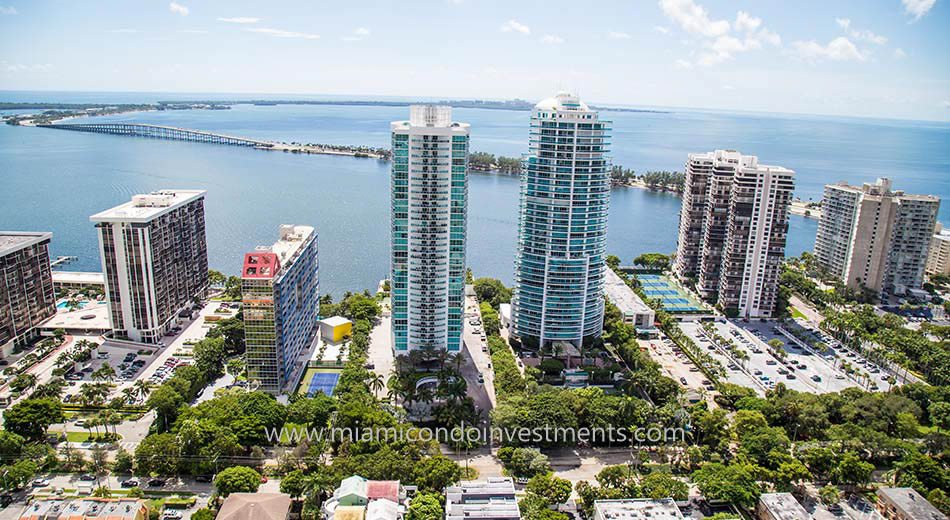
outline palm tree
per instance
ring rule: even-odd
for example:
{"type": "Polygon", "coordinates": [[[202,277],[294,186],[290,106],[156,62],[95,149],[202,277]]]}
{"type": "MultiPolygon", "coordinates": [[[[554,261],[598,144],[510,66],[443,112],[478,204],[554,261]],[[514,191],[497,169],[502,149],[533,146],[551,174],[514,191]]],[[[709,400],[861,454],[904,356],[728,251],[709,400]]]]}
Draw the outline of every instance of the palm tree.
{"type": "Polygon", "coordinates": [[[151,391],[152,387],[152,383],[146,380],[138,380],[134,383],[133,387],[135,391],[141,399],[147,398],[151,391]]]}
{"type": "Polygon", "coordinates": [[[376,373],[369,377],[368,383],[368,387],[373,393],[375,397],[378,397],[378,392],[385,388],[385,382],[383,377],[380,374],[376,373]]]}
{"type": "Polygon", "coordinates": [[[114,368],[108,363],[104,363],[101,367],[92,374],[92,379],[99,381],[111,381],[115,378],[116,374],[114,368]]]}
{"type": "Polygon", "coordinates": [[[137,393],[135,388],[131,387],[126,387],[121,392],[127,404],[133,404],[135,401],[137,393]]]}

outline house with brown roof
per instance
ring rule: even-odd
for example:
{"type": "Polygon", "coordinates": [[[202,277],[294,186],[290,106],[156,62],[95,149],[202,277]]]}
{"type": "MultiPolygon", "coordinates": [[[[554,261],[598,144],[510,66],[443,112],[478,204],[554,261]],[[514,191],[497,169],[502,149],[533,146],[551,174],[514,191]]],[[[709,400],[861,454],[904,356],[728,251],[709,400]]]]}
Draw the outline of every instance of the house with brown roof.
{"type": "Polygon", "coordinates": [[[290,519],[291,499],[289,495],[281,493],[230,493],[216,516],[216,520],[286,520],[290,519]]]}

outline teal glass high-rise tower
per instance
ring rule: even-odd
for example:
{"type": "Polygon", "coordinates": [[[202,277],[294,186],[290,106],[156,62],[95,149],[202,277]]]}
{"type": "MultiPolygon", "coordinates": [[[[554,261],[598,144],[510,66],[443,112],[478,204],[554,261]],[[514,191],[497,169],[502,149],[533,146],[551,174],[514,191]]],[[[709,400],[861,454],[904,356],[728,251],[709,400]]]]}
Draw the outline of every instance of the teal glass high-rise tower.
{"type": "Polygon", "coordinates": [[[412,106],[409,121],[395,121],[391,124],[393,157],[391,180],[391,251],[392,337],[394,352],[399,355],[415,350],[445,350],[458,353],[462,343],[467,212],[469,125],[452,121],[450,106],[412,106]]]}
{"type": "Polygon", "coordinates": [[[522,164],[519,212],[519,236],[515,267],[515,288],[512,305],[513,331],[526,346],[550,349],[558,343],[580,347],[584,339],[600,337],[603,327],[604,303],[603,295],[610,188],[608,151],[610,122],[599,120],[598,114],[572,94],[560,93],[535,105],[531,116],[529,150],[522,164]]]}

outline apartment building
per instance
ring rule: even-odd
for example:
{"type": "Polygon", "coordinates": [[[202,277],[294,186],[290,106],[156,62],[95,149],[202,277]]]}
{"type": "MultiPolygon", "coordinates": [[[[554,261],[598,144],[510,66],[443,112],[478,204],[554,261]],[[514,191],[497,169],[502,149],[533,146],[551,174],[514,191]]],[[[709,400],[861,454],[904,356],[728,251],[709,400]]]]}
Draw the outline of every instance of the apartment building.
{"type": "Polygon", "coordinates": [[[562,92],[537,104],[531,112],[529,151],[523,162],[519,206],[519,225],[512,305],[513,332],[525,345],[546,349],[558,342],[580,347],[585,339],[598,338],[603,332],[604,290],[607,226],[610,196],[609,151],[610,122],[599,119],[599,115],[574,95],[562,92]]]}
{"type": "Polygon", "coordinates": [[[887,520],[947,520],[948,517],[941,512],[920,494],[912,488],[878,488],[877,493],[877,509],[887,520]]]}
{"type": "Polygon", "coordinates": [[[935,228],[935,232],[931,239],[928,255],[926,270],[926,275],[950,275],[950,230],[944,230],[941,224],[938,222],[935,228]]]}
{"type": "Polygon", "coordinates": [[[909,290],[920,289],[927,265],[929,249],[933,238],[939,201],[936,197],[904,194],[893,190],[891,180],[881,178],[872,183],[866,183],[859,187],[842,183],[825,185],[821,215],[813,252],[819,264],[853,290],[867,290],[877,293],[905,294],[909,290]]]}
{"type": "Polygon", "coordinates": [[[248,379],[259,384],[260,390],[277,395],[296,383],[301,369],[305,366],[319,329],[319,272],[317,235],[312,227],[299,225],[282,225],[279,229],[279,239],[273,245],[261,247],[245,255],[242,271],[242,294],[248,379]]]}
{"type": "Polygon", "coordinates": [[[193,307],[195,300],[205,296],[208,286],[208,267],[203,190],[163,190],[134,196],[131,201],[94,215],[89,218],[96,225],[107,296],[110,306],[111,335],[115,338],[150,344],[160,343],[162,336],[172,327],[180,311],[193,307]]]}
{"type": "Polygon", "coordinates": [[[727,313],[745,317],[772,317],[778,294],[778,279],[784,258],[788,227],[788,208],[794,188],[794,172],[785,168],[760,164],[756,156],[748,156],[732,150],[718,150],[713,152],[689,155],[685,168],[685,194],[680,217],[680,233],[674,270],[681,279],[696,280],[698,292],[707,300],[718,303],[727,313]]]}
{"type": "Polygon", "coordinates": [[[466,264],[465,259],[468,193],[468,154],[470,135],[470,125],[452,121],[450,106],[411,106],[409,121],[398,121],[391,124],[393,157],[391,182],[391,250],[392,338],[394,351],[399,355],[420,349],[432,349],[458,352],[461,347],[464,288],[466,264]]]}
{"type": "Polygon", "coordinates": [[[48,248],[53,234],[46,232],[20,232],[0,231],[0,291],[0,352],[7,354],[16,346],[25,345],[38,334],[37,326],[56,313],[55,300],[48,248]]]}
{"type": "Polygon", "coordinates": [[[755,509],[755,518],[758,520],[803,520],[812,518],[805,509],[791,493],[784,492],[780,493],[765,493],[761,495],[755,509]]]}
{"type": "Polygon", "coordinates": [[[57,498],[37,499],[26,506],[20,514],[19,520],[148,520],[149,512],[145,501],[139,499],[123,498],[114,499],[98,498],[67,499],[57,498]]]}
{"type": "Polygon", "coordinates": [[[482,481],[462,481],[457,485],[447,487],[445,491],[446,498],[445,505],[445,520],[464,520],[472,518],[477,518],[481,520],[520,520],[521,517],[516,498],[514,484],[511,478],[493,477],[482,481]]]}

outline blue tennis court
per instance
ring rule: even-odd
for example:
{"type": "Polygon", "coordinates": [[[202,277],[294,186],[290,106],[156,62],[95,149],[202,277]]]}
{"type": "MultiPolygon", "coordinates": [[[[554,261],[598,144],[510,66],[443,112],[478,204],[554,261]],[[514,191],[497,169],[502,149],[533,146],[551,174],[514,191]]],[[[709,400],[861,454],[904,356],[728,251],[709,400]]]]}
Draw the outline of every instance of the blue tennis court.
{"type": "Polygon", "coordinates": [[[317,392],[321,392],[327,396],[331,396],[339,380],[340,374],[336,372],[317,372],[313,374],[308,386],[307,395],[309,397],[315,396],[317,392]]]}
{"type": "Polygon", "coordinates": [[[673,280],[663,275],[644,274],[637,277],[647,297],[661,301],[664,309],[673,313],[691,313],[704,312],[705,310],[702,304],[696,300],[684,290],[673,280]]]}

